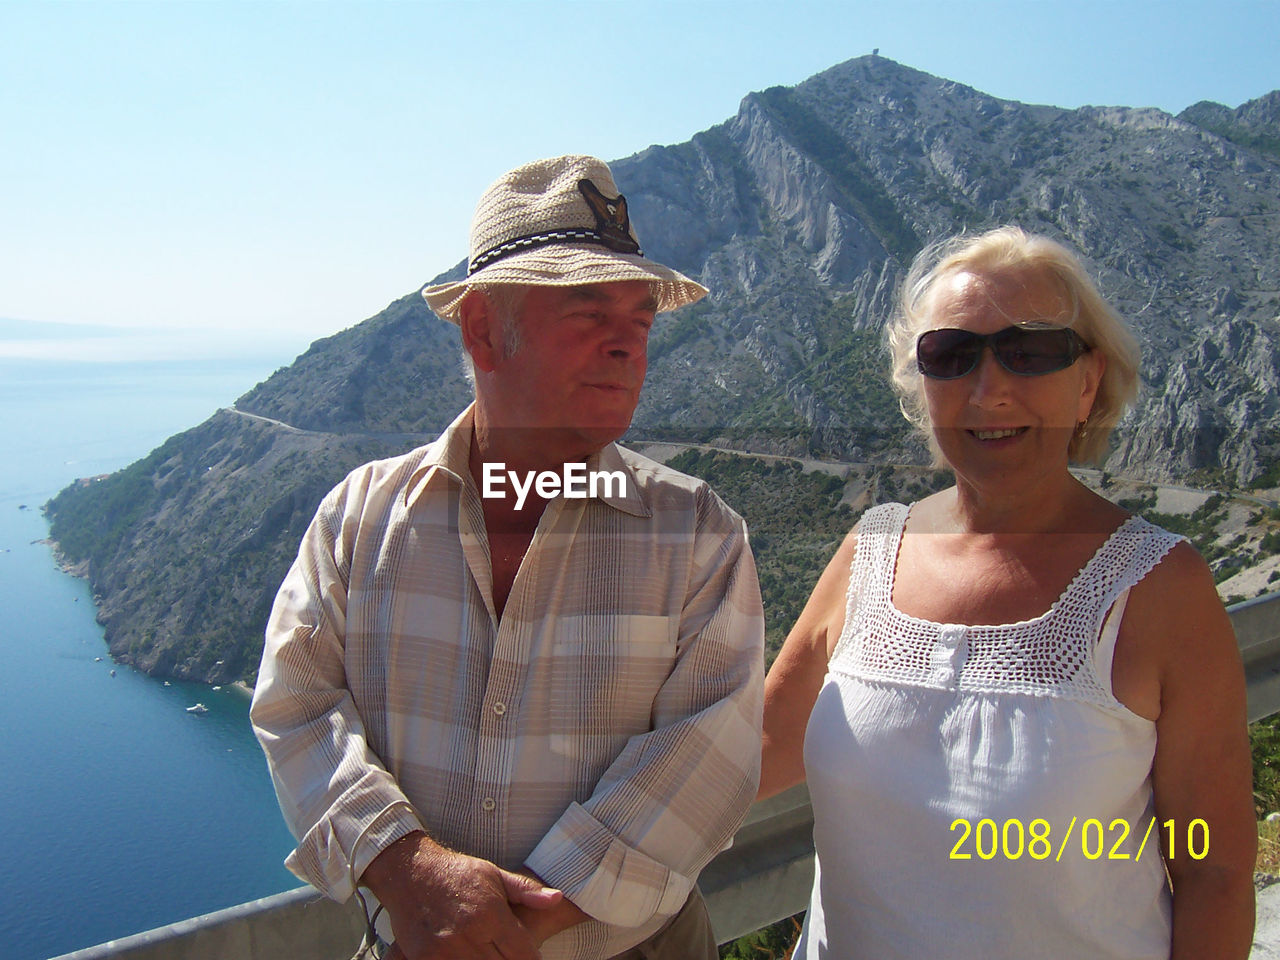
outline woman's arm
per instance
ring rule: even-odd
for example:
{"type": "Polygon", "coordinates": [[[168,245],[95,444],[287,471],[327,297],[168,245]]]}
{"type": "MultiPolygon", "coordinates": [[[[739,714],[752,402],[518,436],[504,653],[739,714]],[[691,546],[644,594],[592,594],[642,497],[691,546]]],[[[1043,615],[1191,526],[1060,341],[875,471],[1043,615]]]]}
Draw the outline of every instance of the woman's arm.
{"type": "Polygon", "coordinates": [[[1134,591],[1126,626],[1143,636],[1140,642],[1154,657],[1160,693],[1153,781],[1158,826],[1173,890],[1173,941],[1171,960],[1211,957],[1229,960],[1248,958],[1252,943],[1255,897],[1251,878],[1256,858],[1257,828],[1252,802],[1252,769],[1247,733],[1244,675],[1232,627],[1219,599],[1208,566],[1190,545],[1182,542],[1134,591]]]}
{"type": "Polygon", "coordinates": [[[843,628],[851,564],[856,550],[856,527],[847,536],[827,566],[800,616],[785,641],[766,678],[761,779],[757,799],[764,799],[805,780],[803,744],[806,725],[825,676],[829,657],[843,628]]]}

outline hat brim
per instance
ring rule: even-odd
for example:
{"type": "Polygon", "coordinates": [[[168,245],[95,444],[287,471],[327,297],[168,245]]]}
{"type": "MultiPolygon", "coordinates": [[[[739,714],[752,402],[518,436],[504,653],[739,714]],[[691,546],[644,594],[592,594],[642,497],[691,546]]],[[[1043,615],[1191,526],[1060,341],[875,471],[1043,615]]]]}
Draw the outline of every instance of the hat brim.
{"type": "Polygon", "coordinates": [[[570,286],[638,280],[655,283],[658,296],[657,312],[670,311],[702,299],[709,292],[706,288],[672,269],[640,256],[615,252],[593,245],[560,244],[513,254],[482,269],[464,280],[427,286],[421,292],[428,305],[441,318],[458,324],[460,304],[474,285],[482,283],[557,286],[570,286]]]}

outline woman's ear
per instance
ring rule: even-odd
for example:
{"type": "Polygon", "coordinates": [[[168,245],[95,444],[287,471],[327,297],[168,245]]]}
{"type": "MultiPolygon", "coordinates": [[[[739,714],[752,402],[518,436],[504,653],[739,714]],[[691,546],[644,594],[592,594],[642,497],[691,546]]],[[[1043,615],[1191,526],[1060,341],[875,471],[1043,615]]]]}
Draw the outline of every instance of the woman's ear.
{"type": "Polygon", "coordinates": [[[1081,423],[1089,418],[1099,390],[1101,381],[1106,369],[1106,356],[1100,351],[1095,349],[1081,356],[1080,360],[1085,363],[1081,388],[1081,392],[1076,422],[1081,423]]]}

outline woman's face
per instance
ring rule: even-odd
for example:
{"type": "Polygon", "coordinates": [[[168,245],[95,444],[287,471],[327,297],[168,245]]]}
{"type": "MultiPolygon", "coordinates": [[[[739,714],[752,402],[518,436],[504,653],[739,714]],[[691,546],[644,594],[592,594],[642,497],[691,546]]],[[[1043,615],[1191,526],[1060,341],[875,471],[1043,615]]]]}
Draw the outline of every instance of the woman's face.
{"type": "MultiPolygon", "coordinates": [[[[980,486],[1009,482],[1021,485],[1034,482],[1036,475],[1067,470],[1067,450],[1076,425],[1089,416],[1106,360],[1096,350],[1083,354],[1067,369],[1036,376],[1017,375],[1003,368],[989,348],[984,349],[974,371],[952,380],[924,379],[924,392],[934,438],[945,459],[959,477],[980,486]]],[[[1070,316],[1070,305],[1059,281],[1051,276],[1027,269],[992,272],[958,272],[937,280],[925,305],[926,323],[922,330],[956,328],[989,335],[1016,324],[1035,323],[1065,325],[1070,316]]]]}

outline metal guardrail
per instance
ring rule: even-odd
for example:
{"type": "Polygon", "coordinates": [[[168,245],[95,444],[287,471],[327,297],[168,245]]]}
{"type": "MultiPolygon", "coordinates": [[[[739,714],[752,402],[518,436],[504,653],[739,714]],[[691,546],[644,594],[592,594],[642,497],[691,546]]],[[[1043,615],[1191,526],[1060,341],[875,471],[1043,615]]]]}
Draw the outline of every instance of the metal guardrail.
{"type": "Polygon", "coordinates": [[[726,943],[807,908],[814,875],[813,818],[807,787],[803,783],[752,807],[745,822],[735,836],[733,845],[711,861],[699,877],[699,886],[706,899],[717,942],[726,943]]]}
{"type": "Polygon", "coordinates": [[[364,922],[355,898],[343,905],[326,898],[310,887],[304,887],[63,955],[59,960],[350,960],[364,932],[364,922]]]}
{"type": "MultiPolygon", "coordinates": [[[[364,929],[356,901],[338,905],[306,887],[64,955],[54,960],[338,960],[349,960],[364,929]]],[[[752,807],[732,846],[714,859],[702,873],[698,883],[705,895],[718,942],[725,943],[806,908],[813,876],[812,813],[806,788],[801,785],[752,807]]],[[[1248,717],[1251,722],[1280,712],[1280,592],[1231,606],[1229,611],[1243,660],[1248,690],[1248,717]]]]}
{"type": "MultiPolygon", "coordinates": [[[[343,905],[327,899],[308,886],[63,955],[55,960],[349,960],[364,932],[363,918],[355,898],[343,905]]],[[[807,789],[801,785],[752,807],[732,846],[712,861],[700,876],[699,885],[707,901],[718,942],[725,943],[806,908],[813,875],[812,818],[807,789]]]]}
{"type": "Polygon", "coordinates": [[[1251,723],[1280,712],[1280,592],[1267,595],[1233,605],[1228,610],[1240,649],[1246,676],[1248,703],[1248,718],[1251,723]]]}

